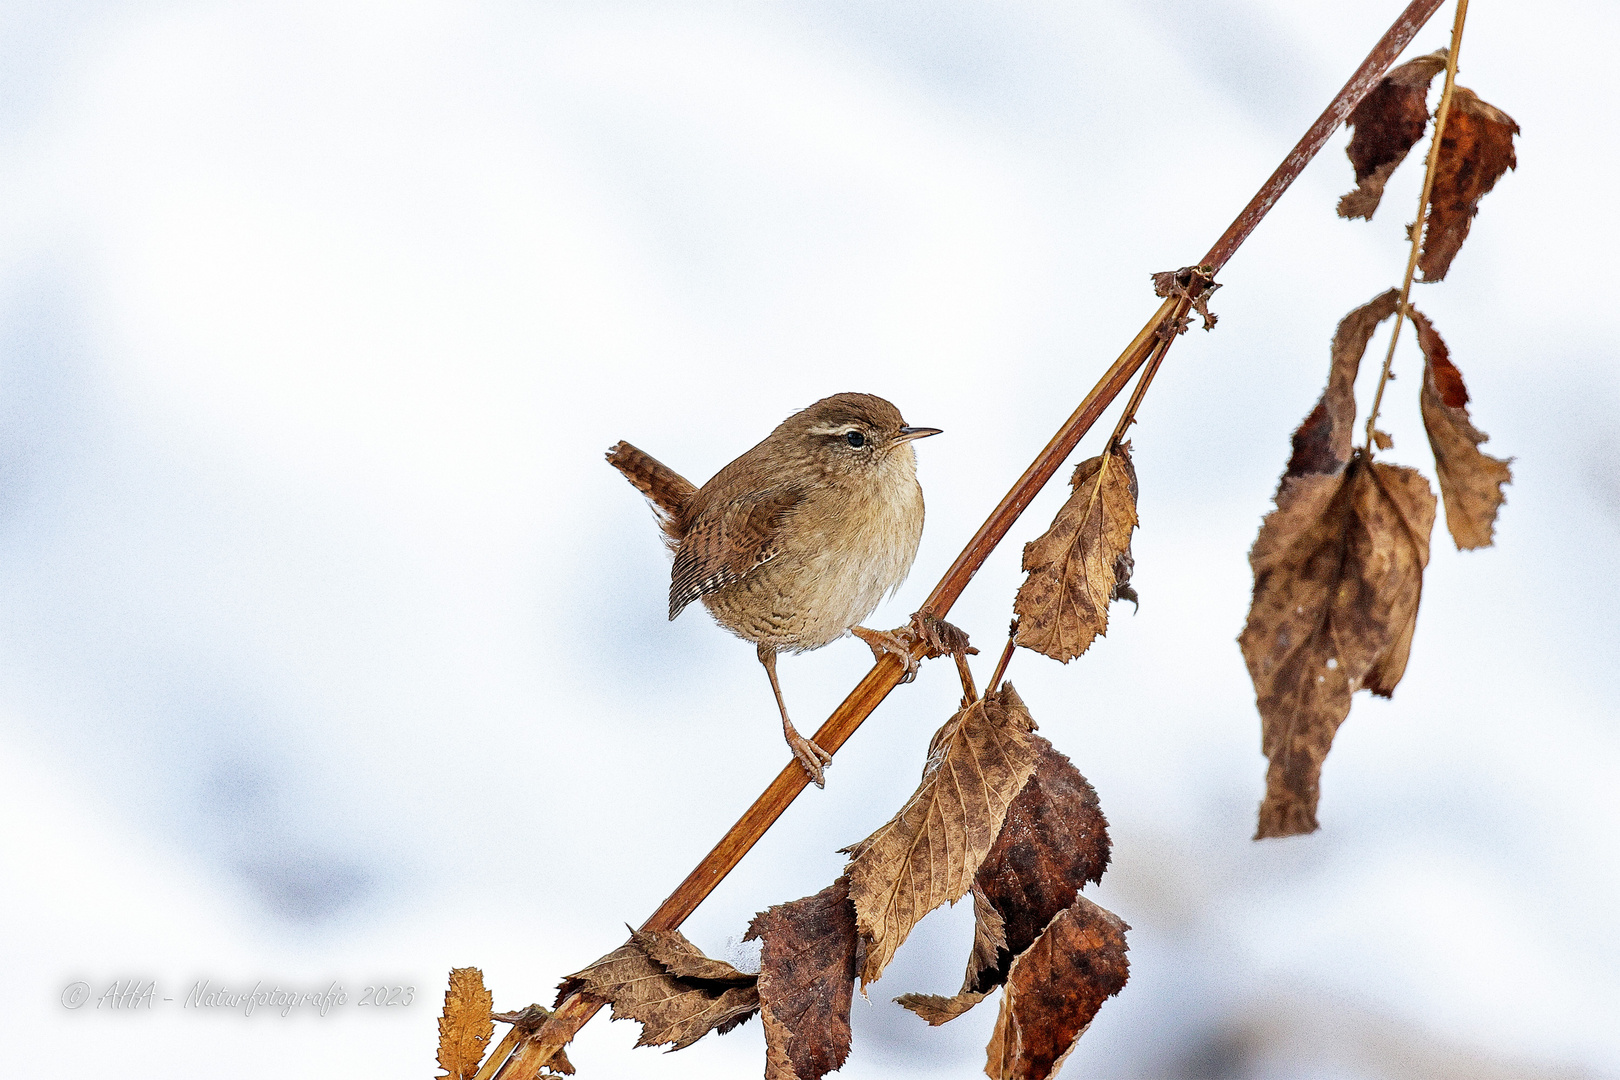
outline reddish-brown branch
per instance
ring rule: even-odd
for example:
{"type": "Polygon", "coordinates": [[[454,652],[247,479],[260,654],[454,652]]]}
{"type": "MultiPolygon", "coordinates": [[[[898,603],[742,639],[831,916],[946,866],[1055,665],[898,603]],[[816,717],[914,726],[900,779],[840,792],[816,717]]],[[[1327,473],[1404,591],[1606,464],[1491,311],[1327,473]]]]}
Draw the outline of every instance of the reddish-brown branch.
{"type": "Polygon", "coordinates": [[[1201,261],[1215,272],[1220,270],[1361,100],[1381,78],[1422,27],[1442,4],[1443,0],[1412,0],[1328,106],[1201,261]]]}
{"type": "MultiPolygon", "coordinates": [[[[1166,325],[1185,301],[1168,297],[979,528],[925,601],[921,612],[943,619],[963,590],[1022,513],[1161,342],[1166,325]]],[[[1413,0],[1315,123],[1200,263],[1218,272],[1359,101],[1371,89],[1440,4],[1442,0],[1413,0]]],[[[649,918],[642,929],[665,930],[677,928],[740,861],[808,784],[803,768],[791,761],[705,858],[649,918]]],[[[560,1002],[556,1012],[499,1067],[496,1080],[534,1080],[559,1047],[566,1045],[604,1003],[576,993],[560,1002]]],[[[892,654],[882,657],[814,735],[815,743],[835,753],[899,682],[905,668],[892,654]]],[[[918,644],[913,654],[921,659],[925,646],[918,644]]]]}

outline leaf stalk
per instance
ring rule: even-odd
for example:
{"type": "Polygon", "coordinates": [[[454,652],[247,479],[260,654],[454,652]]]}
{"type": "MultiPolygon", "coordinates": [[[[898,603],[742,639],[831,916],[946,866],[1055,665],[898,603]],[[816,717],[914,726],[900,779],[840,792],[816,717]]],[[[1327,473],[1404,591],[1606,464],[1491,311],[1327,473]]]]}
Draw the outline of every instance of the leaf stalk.
{"type": "Polygon", "coordinates": [[[1437,172],[1443,136],[1453,96],[1461,42],[1469,0],[1457,0],[1442,93],[1437,111],[1415,223],[1411,231],[1409,254],[1389,342],[1365,430],[1364,451],[1370,460],[1376,449],[1374,434],[1386,385],[1390,378],[1393,360],[1401,329],[1408,310],[1409,296],[1420,254],[1433,186],[1437,172]]]}

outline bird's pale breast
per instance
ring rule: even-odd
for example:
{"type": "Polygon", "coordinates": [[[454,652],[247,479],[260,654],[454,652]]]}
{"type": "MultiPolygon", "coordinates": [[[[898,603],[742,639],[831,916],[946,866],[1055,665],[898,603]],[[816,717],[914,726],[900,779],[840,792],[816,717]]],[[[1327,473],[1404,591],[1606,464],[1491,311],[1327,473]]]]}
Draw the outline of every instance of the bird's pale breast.
{"type": "Polygon", "coordinates": [[[792,651],[814,650],[836,639],[867,617],[887,593],[906,578],[919,544],[924,518],[922,492],[915,478],[915,458],[908,445],[880,467],[867,483],[823,490],[810,497],[794,516],[790,542],[778,556],[758,567],[742,579],[704,596],[702,601],[721,625],[746,640],[792,651]]]}

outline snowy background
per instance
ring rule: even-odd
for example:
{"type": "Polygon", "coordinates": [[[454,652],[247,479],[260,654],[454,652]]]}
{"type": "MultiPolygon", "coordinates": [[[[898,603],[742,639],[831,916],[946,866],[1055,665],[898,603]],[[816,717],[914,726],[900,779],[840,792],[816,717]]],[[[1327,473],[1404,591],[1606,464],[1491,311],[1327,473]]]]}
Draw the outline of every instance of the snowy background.
{"type": "MultiPolygon", "coordinates": [[[[708,849],[786,759],[768,688],[751,650],[693,611],[666,623],[667,564],[646,506],[600,456],[625,437],[700,481],[810,400],[845,389],[879,393],[945,434],[918,447],[930,518],[913,577],[872,624],[902,623],[1006,487],[1155,306],[1147,275],[1195,261],[1358,63],[1400,5],[1266,2],[591,4],[8,0],[0,6],[0,850],[0,1022],[17,1075],[164,1077],[427,1076],[447,968],[480,965],[501,1009],[549,1000],[555,981],[617,945],[708,849]],[[198,979],[220,988],[345,986],[348,1006],[286,1017],[179,1008],[198,979]],[[62,1007],[64,986],[151,978],[173,1003],[146,1011],[62,1007]],[[356,1008],[364,986],[414,985],[410,1007],[356,1008]]],[[[1143,526],[1135,545],[1141,610],[1068,668],[1022,653],[1009,672],[1047,734],[1094,781],[1113,826],[1115,865],[1093,896],[1131,923],[1132,976],[1066,1066],[1071,1077],[1620,1077],[1620,449],[1613,316],[1616,12],[1609,4],[1474,5],[1460,78],[1521,122],[1520,167],[1493,191],[1447,282],[1417,295],[1451,345],[1494,453],[1517,459],[1494,550],[1459,555],[1438,525],[1410,670],[1392,703],[1359,697],[1327,764],[1318,835],[1251,843],[1264,770],[1251,691],[1236,644],[1250,584],[1245,555],[1287,455],[1287,436],[1319,394],[1336,319],[1399,279],[1421,169],[1409,162],[1373,224],[1338,222],[1333,201],[1351,186],[1342,131],[1225,271],[1216,333],[1191,332],[1174,350],[1134,430],[1143,526]]],[[[955,673],[938,663],[891,698],[686,929],[721,956],[757,909],[818,890],[913,788],[928,735],[953,710],[955,673]]],[[[902,991],[954,992],[970,938],[969,904],[931,915],[856,1014],[848,1077],[978,1076],[995,1004],[935,1031],[889,1002],[902,991]]],[[[758,1022],[670,1057],[632,1048],[636,1027],[596,1020],[571,1053],[586,1077],[757,1076],[764,1056],[758,1022]]],[[[1053,485],[951,615],[993,656],[1009,616],[1020,544],[1042,530],[1062,493],[1053,485]]],[[[866,647],[848,640],[782,665],[793,715],[811,731],[870,664],[866,647]]],[[[1387,415],[1398,461],[1432,467],[1416,414],[1417,353],[1406,343],[1387,415]]],[[[1447,7],[1408,54],[1443,44],[1447,7]]]]}

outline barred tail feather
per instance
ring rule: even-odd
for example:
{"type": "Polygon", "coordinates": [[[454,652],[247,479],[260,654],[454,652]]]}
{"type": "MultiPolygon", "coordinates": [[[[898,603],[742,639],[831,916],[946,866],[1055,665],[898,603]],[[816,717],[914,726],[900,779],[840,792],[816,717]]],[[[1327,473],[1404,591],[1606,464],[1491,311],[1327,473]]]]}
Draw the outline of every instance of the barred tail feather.
{"type": "Polygon", "coordinates": [[[698,489],[673,470],[629,443],[620,441],[607,451],[606,460],[623,474],[655,506],[662,527],[671,546],[679,544],[683,527],[682,516],[698,489]]]}

